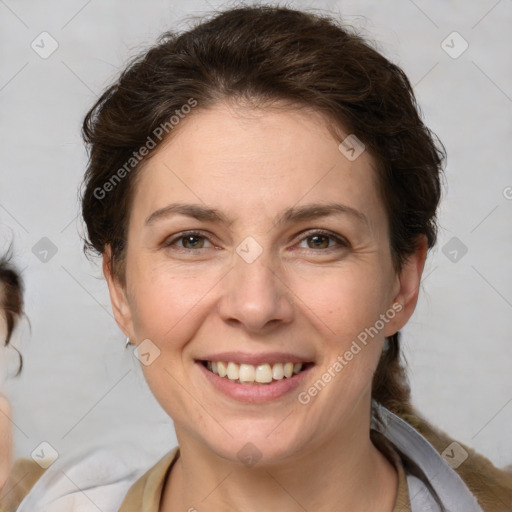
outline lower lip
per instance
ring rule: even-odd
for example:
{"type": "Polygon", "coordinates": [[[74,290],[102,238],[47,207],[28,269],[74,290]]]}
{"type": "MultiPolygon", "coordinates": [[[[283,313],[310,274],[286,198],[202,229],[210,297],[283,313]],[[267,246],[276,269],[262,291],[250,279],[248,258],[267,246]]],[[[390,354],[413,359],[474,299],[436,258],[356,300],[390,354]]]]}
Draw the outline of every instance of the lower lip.
{"type": "Polygon", "coordinates": [[[196,362],[202,372],[211,384],[220,392],[229,397],[242,402],[258,403],[267,402],[278,399],[288,394],[297,389],[304,379],[312,366],[308,366],[305,370],[288,378],[284,378],[268,384],[241,384],[230,380],[225,377],[221,377],[211,372],[200,362],[196,362]]]}

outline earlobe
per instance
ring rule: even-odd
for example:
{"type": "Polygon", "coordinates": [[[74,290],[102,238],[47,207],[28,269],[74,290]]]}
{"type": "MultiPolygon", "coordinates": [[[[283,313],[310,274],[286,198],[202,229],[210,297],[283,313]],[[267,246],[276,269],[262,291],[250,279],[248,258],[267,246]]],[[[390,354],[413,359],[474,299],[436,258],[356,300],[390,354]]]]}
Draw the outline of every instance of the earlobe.
{"type": "Polygon", "coordinates": [[[402,328],[403,328],[412,315],[416,307],[418,298],[420,285],[428,248],[428,244],[426,236],[422,234],[418,236],[415,252],[405,260],[400,273],[397,277],[398,285],[398,291],[392,301],[392,308],[397,312],[392,322],[388,324],[385,335],[387,337],[392,335],[402,328]]]}
{"type": "Polygon", "coordinates": [[[103,273],[107,282],[114,317],[119,327],[127,337],[134,338],[131,312],[128,301],[125,286],[114,274],[112,266],[111,247],[106,244],[102,264],[103,273]]]}

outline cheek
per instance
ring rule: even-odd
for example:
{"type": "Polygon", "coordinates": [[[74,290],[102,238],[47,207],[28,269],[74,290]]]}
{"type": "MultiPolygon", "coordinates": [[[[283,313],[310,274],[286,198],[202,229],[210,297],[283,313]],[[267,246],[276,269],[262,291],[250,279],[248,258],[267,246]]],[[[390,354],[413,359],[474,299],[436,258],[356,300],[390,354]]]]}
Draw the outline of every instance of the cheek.
{"type": "Polygon", "coordinates": [[[300,403],[311,407],[311,414],[321,417],[326,429],[337,430],[342,419],[350,414],[350,409],[356,406],[359,397],[367,395],[381,354],[384,337],[382,325],[377,323],[388,306],[386,302],[388,283],[382,270],[372,265],[354,265],[353,267],[333,272],[317,280],[318,286],[309,290],[309,301],[307,305],[320,319],[315,321],[315,315],[307,314],[313,320],[322,340],[320,368],[314,382],[308,383],[308,387],[301,390],[300,403]]]}
{"type": "Polygon", "coordinates": [[[343,346],[365,329],[373,325],[387,306],[386,299],[388,292],[384,272],[373,265],[355,263],[342,268],[317,271],[315,276],[311,276],[307,279],[297,279],[295,285],[296,295],[301,298],[306,306],[303,311],[313,320],[316,316],[315,324],[328,339],[343,346]]]}
{"type": "Polygon", "coordinates": [[[133,272],[131,291],[131,306],[134,328],[138,338],[148,338],[162,341],[178,337],[177,333],[192,324],[208,299],[208,293],[212,288],[215,282],[215,277],[212,272],[185,271],[167,268],[163,265],[155,267],[142,263],[133,272]]]}

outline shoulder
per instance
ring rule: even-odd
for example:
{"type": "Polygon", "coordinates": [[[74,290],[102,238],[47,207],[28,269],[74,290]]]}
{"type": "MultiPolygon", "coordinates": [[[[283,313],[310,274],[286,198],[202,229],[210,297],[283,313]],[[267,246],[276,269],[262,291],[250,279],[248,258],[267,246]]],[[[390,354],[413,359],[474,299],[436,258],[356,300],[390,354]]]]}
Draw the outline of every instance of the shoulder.
{"type": "Polygon", "coordinates": [[[160,504],[162,499],[164,486],[169,472],[179,456],[179,447],[176,447],[168,453],[156,464],[143,475],[131,486],[122,503],[119,512],[137,512],[143,510],[147,512],[159,510],[160,504]]]}
{"type": "Polygon", "coordinates": [[[0,390],[0,490],[2,489],[7,480],[9,473],[12,460],[12,432],[11,419],[12,413],[10,403],[0,390]]]}
{"type": "Polygon", "coordinates": [[[19,505],[43,473],[45,470],[31,459],[20,458],[16,461],[13,466],[5,483],[0,492],[0,512],[9,512],[17,510],[19,505]]]}
{"type": "Polygon", "coordinates": [[[30,460],[22,459],[16,462],[10,477],[12,483],[17,484],[14,494],[5,486],[6,495],[0,502],[0,511],[7,512],[16,510],[20,512],[69,512],[69,510],[102,510],[102,512],[117,512],[123,500],[131,487],[160,457],[140,447],[124,444],[120,445],[94,448],[70,457],[57,459],[47,470],[37,469],[37,464],[30,460]]]}
{"type": "Polygon", "coordinates": [[[452,439],[446,434],[416,414],[408,414],[401,417],[412,426],[429,442],[444,459],[448,465],[454,469],[477,499],[483,510],[491,512],[510,512],[512,508],[512,472],[497,468],[486,458],[467,446],[452,439]]]}

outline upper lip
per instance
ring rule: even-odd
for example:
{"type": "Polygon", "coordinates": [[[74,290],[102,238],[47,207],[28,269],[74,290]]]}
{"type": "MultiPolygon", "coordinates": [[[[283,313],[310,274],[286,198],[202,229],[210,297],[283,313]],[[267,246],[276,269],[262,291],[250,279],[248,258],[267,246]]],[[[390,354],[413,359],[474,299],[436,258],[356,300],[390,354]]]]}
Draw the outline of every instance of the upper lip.
{"type": "Polygon", "coordinates": [[[201,361],[224,362],[233,362],[239,364],[250,364],[254,365],[259,364],[268,364],[272,365],[278,363],[285,363],[289,362],[294,363],[308,363],[312,362],[312,359],[285,352],[257,353],[233,352],[224,352],[204,356],[197,360],[201,361]]]}

